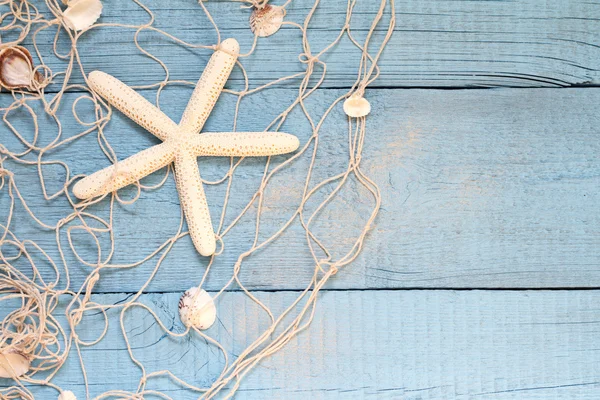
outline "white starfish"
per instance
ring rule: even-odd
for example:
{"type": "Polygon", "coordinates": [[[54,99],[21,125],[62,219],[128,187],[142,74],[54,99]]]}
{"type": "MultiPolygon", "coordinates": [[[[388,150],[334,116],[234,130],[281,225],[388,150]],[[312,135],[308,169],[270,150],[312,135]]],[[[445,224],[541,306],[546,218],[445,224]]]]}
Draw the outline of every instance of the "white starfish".
{"type": "Polygon", "coordinates": [[[240,46],[235,39],[226,39],[213,55],[198,82],[179,124],[175,123],[156,107],[125,84],[110,75],[97,71],[90,73],[88,81],[92,89],[134,121],[159,138],[164,142],[153,146],[111,166],[94,173],[77,182],[72,191],[78,199],[87,199],[111,192],[133,183],[174,161],[177,188],[193,243],[200,254],[208,256],[215,252],[216,242],[196,158],[200,156],[267,156],[292,152],[298,148],[300,142],[294,135],[276,132],[247,132],[207,133],[198,135],[213,108],[236,61],[240,46]]]}

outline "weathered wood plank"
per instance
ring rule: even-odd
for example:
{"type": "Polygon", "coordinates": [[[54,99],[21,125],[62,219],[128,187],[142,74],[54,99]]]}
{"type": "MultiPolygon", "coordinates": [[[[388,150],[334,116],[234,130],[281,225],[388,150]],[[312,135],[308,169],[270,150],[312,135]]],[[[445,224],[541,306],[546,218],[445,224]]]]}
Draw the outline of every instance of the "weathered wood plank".
{"type": "MultiPolygon", "coordinates": [[[[382,75],[374,86],[387,87],[407,86],[448,87],[514,86],[521,87],[591,85],[600,84],[600,8],[596,2],[577,2],[525,0],[517,2],[483,1],[418,0],[396,2],[397,22],[395,33],[381,60],[382,75]]],[[[88,72],[96,68],[112,74],[131,84],[144,85],[164,80],[165,74],[161,66],[137,50],[133,43],[134,29],[107,27],[87,32],[78,42],[82,63],[88,72]]],[[[248,70],[252,85],[261,85],[276,78],[304,71],[304,66],[296,59],[302,48],[298,28],[286,26],[278,34],[260,41],[256,53],[242,62],[248,70]]],[[[184,0],[149,0],[144,2],[156,15],[156,26],[190,43],[211,44],[216,43],[216,34],[196,1],[184,0]]],[[[210,51],[186,49],[152,32],[144,32],[139,38],[142,47],[165,61],[171,72],[171,79],[196,80],[209,56],[210,51]]],[[[220,28],[223,37],[234,37],[240,41],[243,52],[250,49],[253,37],[248,27],[249,10],[240,9],[238,2],[204,2],[220,28]]],[[[344,23],[346,5],[344,1],[321,2],[310,27],[310,39],[313,52],[317,52],[333,40],[344,23]]],[[[348,87],[355,81],[360,52],[345,38],[325,60],[328,64],[328,77],[323,87],[348,87]]],[[[132,1],[104,1],[104,13],[100,21],[106,23],[144,24],[150,20],[148,14],[132,1]]],[[[355,36],[362,41],[379,6],[379,1],[361,1],[357,3],[351,27],[355,36]]],[[[55,73],[65,69],[65,62],[51,56],[54,30],[46,30],[39,34],[40,50],[55,73]]],[[[296,0],[289,5],[287,20],[302,23],[314,2],[296,0]]],[[[235,70],[229,84],[239,87],[243,75],[235,70]]],[[[386,28],[384,22],[378,29],[375,39],[380,41],[386,28]]],[[[298,82],[294,81],[286,87],[297,87],[298,82]]],[[[77,73],[73,82],[82,82],[77,73]]],[[[63,40],[60,49],[68,50],[63,40]]]]}
{"type": "MultiPolygon", "coordinates": [[[[461,287],[599,287],[600,277],[600,158],[600,138],[596,106],[600,101],[600,89],[512,90],[419,91],[372,90],[367,95],[375,110],[368,120],[368,138],[363,157],[364,171],[381,186],[383,207],[361,257],[329,282],[333,288],[461,287]]],[[[135,204],[115,207],[116,263],[138,261],[176,232],[180,219],[179,203],[172,176],[161,189],[145,192],[135,204]]],[[[303,231],[297,221],[285,235],[242,264],[241,279],[252,289],[296,289],[306,287],[313,270],[303,231]]],[[[314,224],[315,231],[338,256],[347,250],[358,233],[374,201],[352,181],[314,224]]],[[[260,239],[273,234],[297,209],[308,164],[308,154],[276,176],[266,191],[260,239]]],[[[149,291],[181,291],[199,282],[208,260],[196,253],[188,236],[180,240],[162,265],[149,291]]],[[[347,134],[340,106],[323,126],[314,183],[342,171],[347,161],[347,134]]],[[[254,207],[225,238],[225,252],[214,261],[207,288],[217,290],[230,278],[237,256],[251,247],[254,234],[254,207]]],[[[34,211],[47,223],[55,223],[70,211],[63,200],[44,202],[35,167],[22,167],[9,162],[5,166],[15,173],[17,183],[34,211]]],[[[282,104],[296,97],[293,91],[274,90],[252,96],[242,106],[238,130],[264,129],[282,104]]],[[[258,189],[265,159],[248,159],[236,170],[225,225],[230,224],[258,189]]],[[[66,160],[74,174],[90,173],[109,164],[92,134],[46,157],[66,160]]],[[[121,159],[158,141],[117,112],[104,132],[121,159]]],[[[131,270],[104,272],[97,291],[137,291],[154,267],[154,261],[131,270]]],[[[57,255],[54,233],[37,229],[18,205],[13,227],[19,237],[37,240],[50,254],[57,255]]],[[[229,130],[235,98],[225,95],[208,122],[207,131],[229,130]]],[[[168,89],[160,103],[173,118],[181,114],[190,90],[168,89]]],[[[199,163],[204,179],[215,180],[227,173],[228,159],[200,158],[199,163]]],[[[310,136],[309,125],[295,110],[281,130],[295,133],[304,144],[310,136]]],[[[214,222],[219,220],[226,187],[222,185],[206,187],[214,222]]],[[[317,116],[342,91],[330,90],[317,93],[307,104],[317,116]]],[[[60,110],[66,137],[79,131],[71,115],[72,94],[60,110]]],[[[51,193],[64,182],[64,170],[50,167],[45,170],[51,193]]],[[[89,272],[71,258],[71,275],[78,286],[89,272]]],[[[95,260],[95,250],[81,234],[76,241],[83,256],[95,260]]],[[[55,126],[41,121],[41,142],[46,143],[55,135],[55,126]]],[[[13,150],[19,149],[6,130],[2,128],[3,143],[13,150]]],[[[100,215],[107,216],[107,200],[92,209],[100,215]]],[[[124,198],[132,198],[136,189],[128,187],[120,192],[124,198]]],[[[7,190],[0,192],[0,204],[7,204],[7,190]]],[[[16,114],[10,120],[19,126],[25,121],[16,114]]],[[[79,109],[83,119],[89,106],[84,102],[79,109]]],[[[157,174],[143,182],[158,182],[163,175],[157,174]]],[[[313,210],[317,200],[307,204],[307,210],[313,210]]],[[[288,157],[274,157],[275,165],[288,157]]]]}
{"type": "MultiPolygon", "coordinates": [[[[600,395],[600,352],[598,348],[600,329],[600,291],[352,291],[322,293],[313,325],[273,357],[261,364],[243,383],[237,399],[324,399],[401,398],[406,400],[449,399],[582,399],[596,400],[600,395]]],[[[182,378],[198,384],[209,384],[217,375],[223,361],[216,350],[194,334],[178,341],[165,338],[152,317],[141,309],[131,309],[124,320],[135,354],[144,364],[149,372],[167,368],[182,378]]],[[[115,314],[111,312],[112,324],[105,340],[95,347],[83,350],[92,396],[111,389],[135,390],[140,370],[129,360],[115,314]]],[[[243,294],[226,293],[218,304],[220,322],[206,332],[226,345],[232,357],[259,335],[267,324],[267,316],[243,294]]],[[[142,301],[158,312],[160,318],[174,333],[183,331],[177,312],[178,294],[144,294],[142,301]]],[[[73,391],[80,398],[85,398],[78,362],[74,353],[54,382],[73,391]]],[[[277,314],[297,296],[296,292],[276,293],[256,292],[257,296],[277,314]]],[[[164,379],[150,379],[148,388],[157,388],[179,400],[196,398],[193,394],[164,379]]],[[[90,315],[82,323],[79,329],[83,338],[95,338],[101,331],[104,325],[90,315]]],[[[95,295],[94,300],[104,303],[115,303],[126,298],[126,294],[95,295]]],[[[55,399],[51,391],[36,391],[42,398],[55,399]]]]}

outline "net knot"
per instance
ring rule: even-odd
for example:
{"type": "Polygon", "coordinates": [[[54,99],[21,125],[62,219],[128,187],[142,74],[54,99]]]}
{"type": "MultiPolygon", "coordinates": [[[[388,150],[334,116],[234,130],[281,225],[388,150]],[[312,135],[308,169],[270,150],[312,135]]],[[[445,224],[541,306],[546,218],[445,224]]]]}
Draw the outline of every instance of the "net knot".
{"type": "Polygon", "coordinates": [[[301,53],[298,57],[299,61],[304,64],[312,64],[319,59],[317,58],[319,57],[315,56],[309,55],[306,53],[301,53]]]}
{"type": "Polygon", "coordinates": [[[365,87],[361,86],[359,86],[354,93],[351,94],[350,97],[364,97],[365,89],[365,87]]]}
{"type": "MultiPolygon", "coordinates": [[[[94,271],[89,281],[89,286],[92,287],[95,285],[100,278],[100,273],[99,275],[98,271],[94,271]]],[[[100,268],[103,266],[99,266],[100,268]]]]}
{"type": "Polygon", "coordinates": [[[83,301],[84,304],[88,302],[90,298],[94,287],[100,278],[100,276],[97,270],[92,273],[87,285],[83,301]]]}
{"type": "Polygon", "coordinates": [[[14,174],[10,171],[4,168],[0,167],[0,177],[6,176],[11,177],[13,177],[14,174]]]}

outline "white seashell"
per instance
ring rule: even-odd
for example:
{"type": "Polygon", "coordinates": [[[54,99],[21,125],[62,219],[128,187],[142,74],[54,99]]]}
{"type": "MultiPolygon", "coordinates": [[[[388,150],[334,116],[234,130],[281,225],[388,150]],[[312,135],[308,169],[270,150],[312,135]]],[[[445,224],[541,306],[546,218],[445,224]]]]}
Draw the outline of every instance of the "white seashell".
{"type": "Polygon", "coordinates": [[[19,46],[4,48],[0,53],[0,85],[8,89],[25,88],[31,88],[32,84],[32,78],[39,82],[43,80],[42,76],[39,72],[33,73],[33,60],[30,53],[26,48],[19,46]]]}
{"type": "Polygon", "coordinates": [[[278,6],[273,6],[268,4],[261,8],[255,8],[252,12],[250,18],[250,26],[253,33],[260,37],[267,37],[277,32],[282,25],[284,17],[286,13],[284,7],[278,6]]]}
{"type": "Polygon", "coordinates": [[[14,350],[10,350],[5,353],[0,353],[0,378],[12,378],[19,377],[25,374],[29,371],[30,366],[30,362],[29,358],[22,353],[14,350]]]}
{"type": "Polygon", "coordinates": [[[216,321],[216,308],[213,299],[205,290],[192,287],[186,291],[180,299],[179,304],[179,308],[180,318],[184,325],[188,327],[194,327],[201,330],[208,329],[216,321]]]}
{"type": "Polygon", "coordinates": [[[75,394],[71,391],[62,391],[58,397],[58,400],[77,400],[75,394]]]}
{"type": "Polygon", "coordinates": [[[351,117],[363,117],[369,114],[371,110],[370,104],[365,98],[358,96],[352,96],[345,100],[343,105],[343,109],[346,114],[351,117]]]}
{"type": "Polygon", "coordinates": [[[100,0],[72,0],[68,2],[68,7],[63,14],[65,21],[70,28],[76,31],[83,30],[93,25],[99,18],[102,12],[102,4],[100,0]]]}

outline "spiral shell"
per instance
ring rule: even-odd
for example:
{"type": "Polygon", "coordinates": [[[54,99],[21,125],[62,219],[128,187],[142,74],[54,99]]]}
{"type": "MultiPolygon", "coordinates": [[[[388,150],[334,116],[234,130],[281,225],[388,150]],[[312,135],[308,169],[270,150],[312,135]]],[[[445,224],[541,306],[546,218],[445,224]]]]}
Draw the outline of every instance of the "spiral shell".
{"type": "Polygon", "coordinates": [[[282,25],[286,12],[284,7],[267,5],[261,8],[254,8],[254,9],[250,17],[250,27],[252,32],[259,37],[267,37],[277,32],[282,25]]]}
{"type": "Polygon", "coordinates": [[[24,354],[18,351],[14,350],[8,350],[8,351],[0,353],[0,378],[14,378],[19,377],[25,374],[29,371],[30,365],[30,361],[28,357],[24,354]]]}
{"type": "Polygon", "coordinates": [[[216,321],[216,308],[213,300],[209,294],[204,290],[196,287],[192,287],[185,292],[179,301],[179,307],[180,319],[186,327],[194,327],[201,330],[208,329],[216,321]]]}

